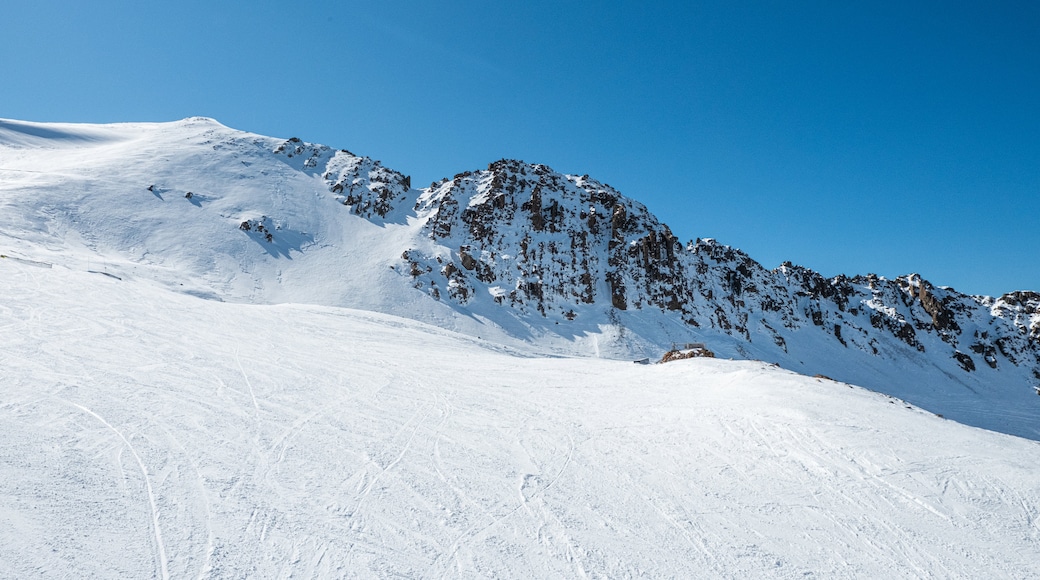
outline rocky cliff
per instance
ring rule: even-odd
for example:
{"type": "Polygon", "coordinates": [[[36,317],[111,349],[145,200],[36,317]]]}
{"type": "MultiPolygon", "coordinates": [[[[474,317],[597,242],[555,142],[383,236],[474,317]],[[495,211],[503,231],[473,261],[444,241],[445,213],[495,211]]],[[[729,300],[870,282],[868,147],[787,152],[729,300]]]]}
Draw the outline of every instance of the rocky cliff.
{"type": "MultiPolygon", "coordinates": [[[[716,331],[751,344],[760,343],[789,354],[789,334],[809,331],[843,348],[883,358],[910,351],[926,358],[950,360],[963,373],[977,372],[980,368],[1023,367],[1040,382],[1040,294],[1016,291],[997,298],[970,296],[935,285],[915,274],[888,279],[874,275],[824,277],[810,269],[786,263],[770,271],[741,251],[708,239],[683,242],[641,204],[588,176],[562,175],[545,166],[503,159],[481,171],[461,173],[424,189],[412,209],[424,222],[423,233],[439,244],[437,252],[408,249],[401,255],[415,288],[462,306],[486,299],[523,316],[552,318],[564,324],[607,311],[638,311],[649,315],[673,318],[695,331],[716,331]]],[[[380,184],[359,198],[359,214],[368,215],[374,199],[407,200],[405,193],[388,195],[380,184]]],[[[400,178],[382,178],[380,183],[401,183],[400,178]]]]}

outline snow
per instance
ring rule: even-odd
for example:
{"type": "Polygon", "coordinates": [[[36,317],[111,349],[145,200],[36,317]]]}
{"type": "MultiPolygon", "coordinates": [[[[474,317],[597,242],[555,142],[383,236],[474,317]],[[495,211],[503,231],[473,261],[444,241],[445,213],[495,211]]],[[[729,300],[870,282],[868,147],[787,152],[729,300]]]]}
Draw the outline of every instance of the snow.
{"type": "MultiPolygon", "coordinates": [[[[554,311],[526,318],[495,303],[511,286],[488,282],[465,306],[416,287],[402,250],[450,264],[467,239],[433,240],[423,229],[441,190],[411,190],[401,175],[345,151],[234,131],[209,118],[158,124],[72,125],[0,120],[0,548],[0,577],[702,577],[902,577],[1023,578],[1040,576],[1040,443],[947,420],[934,413],[1004,432],[1037,437],[1038,399],[990,380],[1027,373],[1001,360],[1001,373],[982,364],[974,379],[954,378],[954,367],[925,364],[906,343],[880,341],[881,357],[854,352],[808,326],[783,329],[790,353],[707,329],[697,332],[648,310],[613,311],[599,303],[575,306],[575,322],[554,311]],[[351,206],[328,183],[392,190],[407,200],[377,220],[368,199],[351,206]],[[660,358],[662,343],[706,342],[719,358],[633,366],[631,358],[660,358]],[[768,362],[865,383],[886,395],[841,382],[795,374],[768,362]]],[[[994,309],[1027,332],[1038,323],[1012,304],[989,300],[994,309]]],[[[606,188],[583,175],[544,199],[578,200],[577,187],[606,188]]],[[[993,330],[970,312],[961,322],[966,331],[993,330]]],[[[511,250],[496,256],[515,270],[523,254],[511,250]]],[[[468,208],[491,201],[474,189],[468,208]]],[[[890,314],[921,323],[906,306],[890,314]]],[[[430,276],[446,296],[452,281],[430,276]]],[[[878,294],[879,311],[897,303],[878,294]]],[[[512,244],[525,232],[500,232],[512,244]]]]}
{"type": "Polygon", "coordinates": [[[1040,443],[962,426],[883,395],[827,380],[807,378],[760,362],[695,359],[645,367],[621,361],[536,356],[519,343],[500,345],[390,315],[321,306],[235,304],[193,298],[135,281],[0,259],[0,359],[4,369],[0,424],[0,473],[5,499],[0,505],[0,577],[335,577],[339,576],[478,577],[989,577],[1024,578],[1039,574],[1040,443]]]}

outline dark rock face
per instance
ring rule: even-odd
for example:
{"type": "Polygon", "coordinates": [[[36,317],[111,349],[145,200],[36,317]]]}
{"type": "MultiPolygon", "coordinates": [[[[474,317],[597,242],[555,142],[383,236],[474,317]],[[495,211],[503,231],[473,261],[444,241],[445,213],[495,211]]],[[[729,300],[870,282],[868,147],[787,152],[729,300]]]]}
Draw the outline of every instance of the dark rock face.
{"type": "Polygon", "coordinates": [[[351,208],[352,213],[368,219],[385,219],[391,211],[401,208],[410,197],[411,185],[410,177],[382,166],[380,162],[367,157],[359,157],[346,150],[335,151],[326,146],[304,142],[297,138],[291,138],[275,148],[273,153],[281,157],[288,163],[306,173],[314,175],[319,174],[330,192],[336,195],[337,201],[351,208]]]}
{"type": "Polygon", "coordinates": [[[971,372],[975,370],[975,365],[973,359],[967,354],[956,351],[953,356],[953,357],[961,366],[966,372],[971,372]]]}
{"type": "Polygon", "coordinates": [[[921,279],[918,285],[918,296],[924,309],[932,317],[932,326],[939,331],[944,338],[952,337],[960,333],[960,328],[957,324],[954,317],[954,310],[958,308],[955,299],[948,295],[941,299],[937,298],[933,291],[931,284],[921,279]]]}
{"type": "Polygon", "coordinates": [[[628,219],[628,207],[615,207],[621,194],[599,183],[578,183],[543,166],[504,160],[491,164],[486,171],[463,173],[434,185],[418,202],[417,213],[429,215],[426,230],[430,238],[449,247],[465,248],[449,258],[458,261],[467,274],[456,281],[474,291],[476,285],[492,285],[500,303],[542,314],[572,312],[572,306],[595,303],[599,283],[610,288],[613,304],[620,309],[627,309],[626,280],[617,270],[627,259],[627,248],[622,242],[627,228],[635,227],[640,221],[628,219]]]}
{"type": "Polygon", "coordinates": [[[674,349],[665,353],[658,363],[664,363],[693,358],[714,358],[716,354],[704,347],[688,349],[674,349]]]}
{"type": "Polygon", "coordinates": [[[385,218],[393,210],[400,207],[409,197],[411,186],[410,177],[384,167],[378,162],[366,157],[357,157],[345,152],[340,151],[330,160],[322,177],[332,193],[337,194],[337,199],[343,204],[351,207],[354,214],[367,218],[385,218]]]}
{"type": "Polygon", "coordinates": [[[241,222],[239,226],[239,229],[246,232],[255,232],[264,238],[268,242],[274,242],[273,232],[268,228],[274,227],[270,219],[266,216],[262,216],[261,218],[248,220],[241,222]]]}
{"type": "Polygon", "coordinates": [[[1026,332],[1030,340],[1034,345],[1040,343],[1040,293],[1035,292],[1015,291],[1004,295],[998,299],[993,306],[994,314],[1006,318],[1011,318],[1015,326],[1026,332]]]}

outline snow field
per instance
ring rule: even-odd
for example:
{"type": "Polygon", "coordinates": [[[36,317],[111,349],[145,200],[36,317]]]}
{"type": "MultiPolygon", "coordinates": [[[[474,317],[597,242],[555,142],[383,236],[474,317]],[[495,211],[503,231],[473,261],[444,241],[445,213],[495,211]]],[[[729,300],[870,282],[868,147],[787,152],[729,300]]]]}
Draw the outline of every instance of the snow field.
{"type": "Polygon", "coordinates": [[[1040,576],[1040,444],[964,426],[879,394],[827,380],[807,378],[760,363],[700,359],[653,366],[580,358],[539,358],[523,343],[495,344],[387,314],[315,306],[234,304],[196,299],[132,280],[0,259],[0,520],[0,577],[627,577],[750,577],[1023,578],[1040,576]]]}

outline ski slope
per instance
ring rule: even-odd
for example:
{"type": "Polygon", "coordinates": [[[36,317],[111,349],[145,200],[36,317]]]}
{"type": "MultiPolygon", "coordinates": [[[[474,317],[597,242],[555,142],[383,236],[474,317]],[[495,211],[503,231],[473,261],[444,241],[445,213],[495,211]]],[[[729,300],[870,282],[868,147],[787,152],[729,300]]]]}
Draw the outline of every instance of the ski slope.
{"type": "Polygon", "coordinates": [[[0,578],[627,577],[818,578],[1028,578],[1040,576],[1040,443],[950,422],[890,397],[836,382],[800,376],[760,362],[701,359],[646,366],[621,361],[539,356],[522,341],[488,341],[386,314],[322,306],[225,303],[188,296],[124,274],[120,279],[79,268],[0,258],[0,578]]]}

